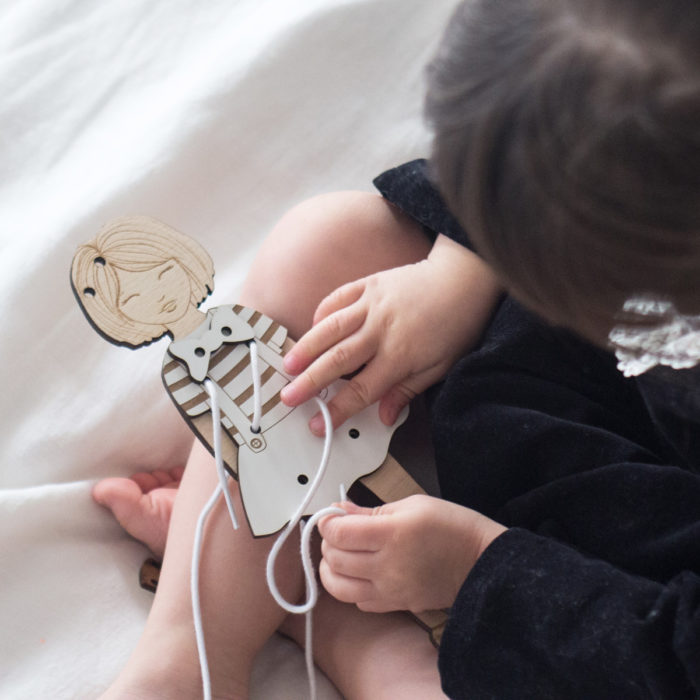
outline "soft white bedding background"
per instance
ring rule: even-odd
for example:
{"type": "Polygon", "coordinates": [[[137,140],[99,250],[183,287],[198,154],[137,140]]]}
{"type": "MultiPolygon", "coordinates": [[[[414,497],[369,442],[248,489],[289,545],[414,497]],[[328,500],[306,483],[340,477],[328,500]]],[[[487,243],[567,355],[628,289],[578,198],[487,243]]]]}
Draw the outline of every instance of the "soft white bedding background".
{"type": "MultiPolygon", "coordinates": [[[[0,362],[0,698],[95,698],[117,673],[140,634],[152,597],[138,587],[137,571],[147,551],[124,534],[107,513],[92,503],[89,492],[94,479],[183,462],[191,437],[163,390],[159,376],[164,341],[134,353],[102,341],[85,320],[71,295],[68,272],[75,246],[91,237],[106,219],[131,212],[159,217],[200,240],[215,260],[217,288],[210,303],[232,302],[257,246],[279,216],[300,199],[334,189],[371,188],[371,178],[385,168],[427,153],[428,138],[420,117],[424,67],[456,0],[118,0],[6,0],[0,4],[0,362]]],[[[254,698],[304,698],[307,689],[302,656],[290,642],[274,637],[259,660],[254,683],[254,698]]],[[[320,698],[338,698],[336,691],[321,679],[320,698]]]]}

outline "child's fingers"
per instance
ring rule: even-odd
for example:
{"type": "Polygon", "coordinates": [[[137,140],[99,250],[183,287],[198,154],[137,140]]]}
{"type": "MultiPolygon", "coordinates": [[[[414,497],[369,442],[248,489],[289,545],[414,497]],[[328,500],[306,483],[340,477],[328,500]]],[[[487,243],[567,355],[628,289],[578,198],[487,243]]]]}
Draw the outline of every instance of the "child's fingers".
{"type": "MultiPolygon", "coordinates": [[[[386,539],[387,524],[381,516],[362,514],[350,514],[345,516],[336,516],[323,519],[319,524],[319,531],[322,537],[333,547],[340,550],[360,552],[375,552],[381,549],[386,539]]],[[[372,509],[362,509],[370,512],[372,509]]]]}
{"type": "Polygon", "coordinates": [[[415,397],[419,393],[414,391],[405,384],[395,384],[380,400],[379,411],[380,420],[387,426],[392,426],[398,418],[401,412],[415,397]]]}
{"type": "Polygon", "coordinates": [[[290,406],[297,406],[311,398],[340,377],[355,371],[371,358],[374,352],[372,345],[364,335],[357,332],[362,326],[364,320],[363,311],[354,307],[339,314],[335,314],[307,334],[285,357],[285,369],[299,375],[283,388],[280,395],[283,402],[290,406]]]}
{"type": "MultiPolygon", "coordinates": [[[[334,428],[338,427],[351,417],[380,399],[398,379],[395,375],[396,366],[392,366],[373,358],[368,363],[359,373],[346,382],[328,404],[334,428]]],[[[311,430],[319,436],[324,434],[324,425],[320,413],[314,416],[310,422],[311,430]]]]}
{"type": "MultiPolygon", "coordinates": [[[[346,500],[341,502],[335,502],[330,505],[334,508],[338,508],[345,511],[345,514],[366,515],[372,515],[376,513],[378,509],[361,506],[349,500],[346,500]]],[[[328,527],[328,523],[339,515],[337,514],[331,514],[321,519],[317,526],[321,535],[323,536],[324,529],[328,527]]]]}
{"type": "Polygon", "coordinates": [[[298,374],[341,341],[356,332],[363,325],[365,318],[365,311],[358,305],[352,305],[334,313],[310,329],[287,353],[284,358],[284,366],[287,371],[293,374],[298,374]]]}
{"type": "Polygon", "coordinates": [[[314,326],[331,314],[354,303],[360,299],[365,289],[365,285],[364,280],[358,280],[346,284],[336,289],[322,300],[316,309],[314,314],[313,321],[314,326]]]}
{"type": "Polygon", "coordinates": [[[333,572],[326,562],[322,558],[319,568],[319,574],[323,585],[329,594],[342,602],[351,603],[356,603],[374,598],[374,587],[372,583],[366,579],[346,577],[333,572]]]}
{"type": "MultiPolygon", "coordinates": [[[[359,333],[346,338],[324,353],[281,391],[281,398],[285,404],[295,406],[300,404],[314,396],[338,378],[355,371],[373,357],[375,350],[359,333]]],[[[334,422],[335,427],[340,424],[342,420],[338,423],[334,422]]],[[[335,418],[341,418],[339,412],[335,418]]]]}
{"type": "Polygon", "coordinates": [[[377,552],[353,551],[346,551],[338,549],[330,545],[327,540],[322,540],[322,552],[323,558],[330,569],[336,575],[360,579],[373,580],[377,563],[377,552]]]}

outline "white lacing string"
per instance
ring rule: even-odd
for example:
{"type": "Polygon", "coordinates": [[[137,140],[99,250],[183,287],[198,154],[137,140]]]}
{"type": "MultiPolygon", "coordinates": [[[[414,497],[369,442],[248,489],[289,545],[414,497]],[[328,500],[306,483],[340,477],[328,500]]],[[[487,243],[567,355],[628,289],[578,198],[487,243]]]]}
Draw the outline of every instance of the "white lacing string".
{"type": "Polygon", "coordinates": [[[201,672],[204,700],[211,700],[211,684],[203,630],[199,592],[199,571],[204,525],[210,512],[221,494],[221,488],[217,483],[217,486],[201,512],[196,525],[191,571],[191,577],[190,582],[194,625],[201,672]]]}
{"type": "MultiPolygon", "coordinates": [[[[274,567],[277,555],[291,532],[299,524],[323,477],[329,460],[333,430],[331,417],[325,402],[316,396],[325,424],[325,437],[321,461],[304,500],[274,544],[268,556],[266,574],[268,586],[275,601],[286,611],[297,614],[305,613],[305,656],[311,700],[316,699],[316,685],[312,646],[312,620],[311,611],[318,599],[318,590],[310,552],[310,540],[313,530],[320,519],[331,514],[344,515],[345,511],[336,507],[329,507],[315,513],[301,529],[301,557],[307,590],[307,601],[301,605],[291,605],[281,595],[274,579],[274,567]]],[[[199,591],[199,572],[204,526],[208,516],[223,491],[234,529],[239,528],[227,483],[228,475],[223,465],[221,446],[221,432],[220,411],[214,383],[207,379],[203,384],[210,398],[212,417],[215,461],[219,482],[201,512],[196,525],[191,570],[191,591],[195,632],[201,670],[204,700],[211,700],[211,683],[204,637],[199,591]]],[[[256,342],[249,343],[253,377],[254,399],[254,412],[251,427],[252,432],[260,432],[262,406],[256,342]]],[[[340,484],[340,498],[343,502],[346,498],[344,485],[340,484]]]]}
{"type": "Polygon", "coordinates": [[[254,411],[251,426],[251,431],[255,433],[259,433],[261,429],[262,405],[261,376],[259,370],[257,343],[253,339],[249,344],[252,378],[253,376],[253,393],[254,411]]]}
{"type": "MultiPolygon", "coordinates": [[[[323,415],[325,426],[325,436],[322,457],[315,476],[304,499],[286,527],[276,540],[268,556],[266,570],[266,577],[269,590],[278,605],[291,614],[306,614],[305,627],[305,657],[311,700],[316,699],[316,681],[312,645],[312,610],[318,600],[318,588],[311,558],[310,545],[311,534],[319,520],[328,515],[344,515],[345,511],[337,507],[327,507],[315,513],[302,527],[300,549],[302,565],[306,584],[307,598],[303,604],[295,605],[286,601],[280,593],[275,580],[274,570],[276,559],[282,547],[291,533],[301,521],[307,507],[324,477],[330,454],[333,428],[330,413],[324,401],[315,397],[323,415]]],[[[344,500],[345,492],[341,484],[341,500],[344,500]]]]}
{"type": "Polygon", "coordinates": [[[238,529],[238,524],[230,492],[227,487],[227,483],[229,476],[225,469],[223,461],[221,445],[221,435],[220,410],[218,403],[218,398],[216,392],[216,387],[211,380],[207,379],[204,382],[204,386],[210,398],[212,416],[215,465],[217,472],[219,483],[219,488],[224,494],[228,510],[234,529],[238,529]]]}
{"type": "Polygon", "coordinates": [[[208,516],[223,491],[230,518],[234,528],[239,528],[227,482],[228,475],[224,468],[221,447],[221,433],[220,412],[215,385],[208,378],[204,383],[204,387],[209,395],[211,406],[215,460],[218,478],[218,483],[211,496],[200,513],[196,526],[192,559],[190,583],[195,634],[201,670],[204,700],[211,700],[211,685],[203,629],[199,591],[199,573],[204,527],[208,516]]]}

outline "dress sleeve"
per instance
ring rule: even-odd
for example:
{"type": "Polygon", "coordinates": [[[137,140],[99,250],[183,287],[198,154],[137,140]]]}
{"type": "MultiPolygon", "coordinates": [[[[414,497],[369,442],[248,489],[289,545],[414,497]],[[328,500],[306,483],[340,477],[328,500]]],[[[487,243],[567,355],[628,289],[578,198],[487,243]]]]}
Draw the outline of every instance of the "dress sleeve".
{"type": "Polygon", "coordinates": [[[417,159],[384,172],[374,179],[373,183],[383,197],[420,223],[426,232],[434,240],[441,233],[470,249],[474,250],[467,234],[449,210],[430,175],[429,163],[424,159],[417,159]]]}
{"type": "Polygon", "coordinates": [[[603,561],[591,558],[560,542],[519,528],[510,528],[487,548],[466,580],[453,607],[441,645],[439,659],[443,688],[450,698],[558,698],[696,698],[700,692],[700,576],[682,571],[664,584],[627,573],[603,561]]]}

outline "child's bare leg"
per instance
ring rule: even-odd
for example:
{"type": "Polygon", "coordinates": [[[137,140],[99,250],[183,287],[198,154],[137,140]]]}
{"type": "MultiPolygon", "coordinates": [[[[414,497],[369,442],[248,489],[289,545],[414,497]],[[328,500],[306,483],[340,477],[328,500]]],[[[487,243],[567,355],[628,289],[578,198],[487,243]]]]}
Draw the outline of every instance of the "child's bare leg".
{"type": "MultiPolygon", "coordinates": [[[[364,699],[381,700],[405,699],[428,700],[446,697],[441,690],[437,664],[437,652],[428,635],[409,615],[401,612],[382,614],[364,613],[355,606],[339,602],[323,592],[314,611],[314,633],[313,646],[315,662],[333,682],[346,700],[364,699]]],[[[289,616],[279,630],[304,647],[304,620],[299,616],[289,616]]]]}
{"type": "MultiPolygon", "coordinates": [[[[201,696],[201,680],[193,624],[189,580],[195,525],[200,512],[216,485],[215,470],[211,457],[199,443],[195,442],[182,481],[172,514],[163,566],[155,599],[143,634],[125,669],[105,698],[140,697],[196,698],[201,696]]],[[[266,559],[273,538],[254,539],[244,525],[234,532],[224,504],[221,499],[210,515],[205,532],[200,568],[200,591],[202,614],[214,697],[246,698],[253,658],[284,618],[285,613],[277,607],[264,585],[266,559]]],[[[301,594],[301,580],[297,573],[297,554],[293,543],[281,553],[279,561],[279,584],[285,596],[294,599],[301,594]]],[[[236,498],[239,516],[244,511],[236,498]]],[[[237,487],[232,483],[232,491],[237,494],[237,487]]]]}
{"type": "MultiPolygon", "coordinates": [[[[298,337],[310,327],[315,308],[322,299],[341,284],[387,268],[418,261],[427,255],[430,245],[417,224],[400,215],[378,196],[362,193],[341,193],[315,198],[293,209],[280,221],[262,247],[252,267],[240,298],[235,300],[264,312],[288,327],[291,337],[298,337]]],[[[210,456],[196,443],[174,505],[159,585],[144,633],[122,674],[104,698],[199,697],[201,682],[192,620],[189,578],[195,522],[215,485],[215,472],[210,456]]],[[[273,538],[253,539],[244,528],[234,533],[222,503],[210,514],[200,572],[202,609],[214,694],[224,697],[246,697],[252,660],[263,643],[282,622],[286,614],[273,603],[264,584],[264,565],[273,538]]],[[[287,600],[301,595],[301,578],[292,541],[278,561],[278,581],[287,600]]]]}

